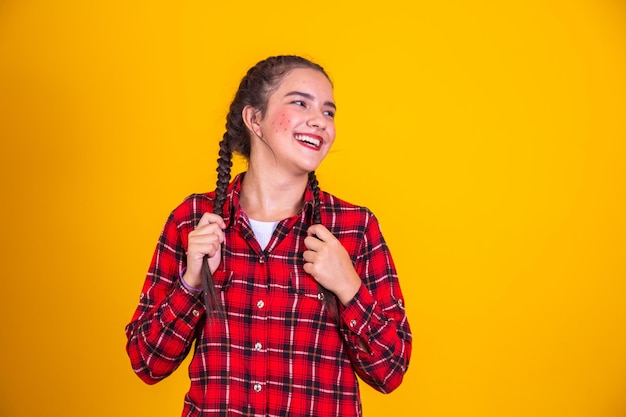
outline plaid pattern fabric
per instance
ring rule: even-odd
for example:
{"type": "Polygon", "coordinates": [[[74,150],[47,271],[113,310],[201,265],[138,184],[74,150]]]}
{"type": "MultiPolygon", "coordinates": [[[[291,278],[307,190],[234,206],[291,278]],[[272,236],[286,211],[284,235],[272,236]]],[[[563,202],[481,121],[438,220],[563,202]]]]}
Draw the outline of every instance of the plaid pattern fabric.
{"type": "Polygon", "coordinates": [[[393,262],[374,215],[366,208],[351,205],[324,192],[320,193],[322,222],[342,243],[350,255],[363,284],[354,298],[346,307],[340,306],[340,321],[336,321],[323,306],[316,281],[303,270],[304,239],[312,217],[313,195],[307,188],[303,209],[296,215],[280,222],[265,251],[261,250],[239,205],[241,174],[230,185],[224,216],[227,226],[220,267],[213,275],[227,314],[225,320],[207,316],[199,296],[187,290],[181,283],[180,277],[185,269],[187,237],[204,212],[212,210],[213,193],[192,195],[171,213],[162,232],[145,281],[138,306],[130,323],[126,328],[128,353],[134,370],[141,379],[152,385],[172,373],[193,349],[193,357],[189,369],[191,387],[185,397],[183,416],[361,416],[361,406],[356,372],[363,381],[382,392],[390,392],[400,384],[408,366],[412,339],[393,262]]]}

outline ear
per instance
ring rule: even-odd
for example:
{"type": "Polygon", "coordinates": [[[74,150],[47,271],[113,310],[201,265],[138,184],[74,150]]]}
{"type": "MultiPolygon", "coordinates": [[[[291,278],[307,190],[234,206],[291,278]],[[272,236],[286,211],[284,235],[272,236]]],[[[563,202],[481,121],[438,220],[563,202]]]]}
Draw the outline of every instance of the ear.
{"type": "Polygon", "coordinates": [[[258,137],[262,139],[262,133],[259,121],[261,120],[260,111],[253,107],[248,105],[249,106],[245,106],[242,112],[242,118],[245,124],[249,131],[258,137]]]}

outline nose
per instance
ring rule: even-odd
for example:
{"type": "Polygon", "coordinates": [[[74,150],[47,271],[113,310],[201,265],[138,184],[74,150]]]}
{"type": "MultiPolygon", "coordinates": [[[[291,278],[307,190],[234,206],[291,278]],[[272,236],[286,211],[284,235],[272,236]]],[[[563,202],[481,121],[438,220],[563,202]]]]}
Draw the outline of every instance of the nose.
{"type": "Polygon", "coordinates": [[[319,111],[312,111],[307,121],[307,125],[310,127],[325,130],[327,126],[328,122],[323,112],[319,111]]]}

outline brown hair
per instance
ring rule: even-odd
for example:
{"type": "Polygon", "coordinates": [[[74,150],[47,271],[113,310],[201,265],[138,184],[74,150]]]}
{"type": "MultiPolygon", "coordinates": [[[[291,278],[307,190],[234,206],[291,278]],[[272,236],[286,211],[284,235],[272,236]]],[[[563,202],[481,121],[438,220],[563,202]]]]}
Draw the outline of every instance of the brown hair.
{"type": "MultiPolygon", "coordinates": [[[[269,97],[277,88],[281,81],[291,70],[299,68],[312,69],[319,71],[329,79],[328,75],[321,66],[302,57],[290,55],[270,57],[259,62],[248,71],[241,81],[239,87],[231,104],[226,119],[226,130],[219,145],[219,154],[217,171],[218,175],[213,212],[223,217],[223,210],[227,194],[227,189],[231,178],[232,156],[235,151],[247,159],[250,157],[250,136],[242,117],[243,108],[250,106],[258,110],[262,117],[265,113],[269,97]]],[[[223,307],[217,295],[212,276],[208,267],[208,263],[204,261],[202,269],[202,282],[207,316],[214,313],[219,317],[223,317],[223,307]]],[[[309,172],[309,184],[314,196],[313,223],[321,223],[319,188],[315,172],[309,172]]],[[[323,296],[324,304],[334,318],[338,318],[337,300],[334,294],[318,284],[320,292],[323,296]]]]}

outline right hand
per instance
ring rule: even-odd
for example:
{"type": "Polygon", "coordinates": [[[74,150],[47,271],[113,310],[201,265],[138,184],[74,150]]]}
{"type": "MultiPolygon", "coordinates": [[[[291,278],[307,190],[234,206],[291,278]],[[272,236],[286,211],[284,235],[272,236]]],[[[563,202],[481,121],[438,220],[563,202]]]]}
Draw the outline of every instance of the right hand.
{"type": "Polygon", "coordinates": [[[221,261],[221,245],[224,241],[224,230],[226,226],[223,219],[218,215],[211,213],[205,213],[202,217],[193,231],[189,233],[188,237],[187,260],[187,268],[183,278],[190,287],[201,288],[202,284],[201,271],[205,254],[209,257],[208,262],[211,273],[215,273],[221,261]]]}

